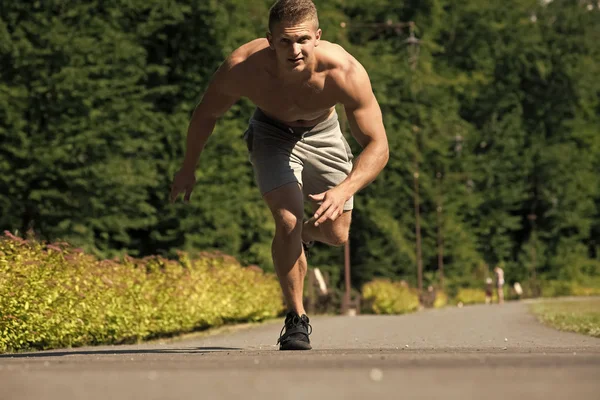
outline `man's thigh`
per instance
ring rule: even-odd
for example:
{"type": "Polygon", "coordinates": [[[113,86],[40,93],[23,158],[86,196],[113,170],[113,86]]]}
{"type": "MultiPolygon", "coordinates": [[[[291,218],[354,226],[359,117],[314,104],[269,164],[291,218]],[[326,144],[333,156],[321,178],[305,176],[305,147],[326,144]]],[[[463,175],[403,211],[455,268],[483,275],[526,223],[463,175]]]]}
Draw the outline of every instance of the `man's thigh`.
{"type": "MultiPolygon", "coordinates": [[[[293,153],[295,142],[287,140],[283,137],[278,137],[269,132],[261,131],[254,127],[250,127],[247,141],[250,152],[250,158],[254,172],[256,181],[260,191],[263,196],[286,185],[291,183],[302,184],[302,163],[293,153]]],[[[270,198],[277,197],[278,192],[274,195],[269,196],[270,198]]],[[[287,193],[284,189],[283,193],[287,193]]]]}
{"type": "Polygon", "coordinates": [[[304,203],[303,194],[300,185],[296,182],[292,182],[278,187],[264,194],[263,198],[271,211],[275,219],[276,223],[284,223],[288,225],[291,223],[298,224],[302,223],[304,212],[304,203]]]}

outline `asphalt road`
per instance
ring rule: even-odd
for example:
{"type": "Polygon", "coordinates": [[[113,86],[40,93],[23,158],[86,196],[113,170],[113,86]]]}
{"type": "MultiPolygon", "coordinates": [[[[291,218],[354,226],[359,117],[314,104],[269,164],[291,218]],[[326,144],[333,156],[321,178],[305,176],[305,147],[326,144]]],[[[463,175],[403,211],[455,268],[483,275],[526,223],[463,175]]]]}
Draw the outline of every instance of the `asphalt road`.
{"type": "Polygon", "coordinates": [[[529,314],[525,303],[508,303],[501,306],[478,306],[432,310],[401,316],[314,317],[310,320],[314,330],[311,338],[314,350],[306,352],[279,352],[275,344],[283,323],[279,320],[214,335],[140,345],[84,348],[0,356],[0,400],[43,399],[57,400],[82,399],[241,399],[429,399],[600,399],[600,339],[569,333],[559,332],[541,325],[529,314]]]}

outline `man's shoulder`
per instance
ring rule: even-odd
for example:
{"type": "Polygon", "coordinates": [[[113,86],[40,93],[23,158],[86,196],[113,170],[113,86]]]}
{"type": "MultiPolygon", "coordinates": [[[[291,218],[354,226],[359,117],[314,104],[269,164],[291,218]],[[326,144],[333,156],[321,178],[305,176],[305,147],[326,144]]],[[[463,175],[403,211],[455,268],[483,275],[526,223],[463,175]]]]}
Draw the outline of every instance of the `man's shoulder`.
{"type": "Polygon", "coordinates": [[[265,53],[264,49],[268,48],[268,43],[266,40],[256,39],[242,45],[230,53],[221,64],[213,77],[213,86],[223,92],[228,93],[233,96],[243,96],[249,81],[247,77],[257,73],[257,68],[260,68],[260,59],[265,57],[265,53]]]}
{"type": "Polygon", "coordinates": [[[268,56],[266,49],[268,49],[268,41],[265,39],[256,39],[242,45],[230,53],[229,55],[221,65],[217,74],[221,88],[237,95],[244,95],[247,86],[249,81],[246,77],[256,75],[268,56]]]}
{"type": "Polygon", "coordinates": [[[330,42],[324,41],[320,47],[323,68],[327,73],[329,77],[340,84],[353,80],[356,75],[357,71],[365,70],[355,57],[338,44],[330,42]]]}
{"type": "Polygon", "coordinates": [[[322,41],[321,42],[318,48],[319,52],[319,60],[322,68],[328,72],[337,73],[347,71],[355,60],[353,56],[340,45],[332,42],[322,41]]]}
{"type": "Polygon", "coordinates": [[[266,56],[266,51],[269,46],[268,41],[264,38],[258,38],[244,44],[239,47],[232,52],[229,56],[227,60],[232,65],[245,66],[251,64],[255,61],[257,61],[262,57],[266,56]]]}
{"type": "Polygon", "coordinates": [[[365,82],[369,80],[367,72],[357,59],[341,46],[330,42],[325,42],[321,51],[322,53],[328,81],[332,83],[340,92],[345,97],[355,97],[360,95],[366,88],[365,82]]]}

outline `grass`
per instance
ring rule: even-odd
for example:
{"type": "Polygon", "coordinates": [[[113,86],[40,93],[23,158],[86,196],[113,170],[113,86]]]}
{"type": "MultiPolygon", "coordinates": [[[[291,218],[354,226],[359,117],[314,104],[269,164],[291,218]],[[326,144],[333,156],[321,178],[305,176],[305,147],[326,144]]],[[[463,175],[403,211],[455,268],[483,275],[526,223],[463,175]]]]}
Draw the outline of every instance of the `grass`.
{"type": "Polygon", "coordinates": [[[588,298],[586,299],[552,300],[539,302],[531,305],[531,310],[542,323],[549,325],[560,330],[580,333],[600,338],[600,298],[588,298]]]}

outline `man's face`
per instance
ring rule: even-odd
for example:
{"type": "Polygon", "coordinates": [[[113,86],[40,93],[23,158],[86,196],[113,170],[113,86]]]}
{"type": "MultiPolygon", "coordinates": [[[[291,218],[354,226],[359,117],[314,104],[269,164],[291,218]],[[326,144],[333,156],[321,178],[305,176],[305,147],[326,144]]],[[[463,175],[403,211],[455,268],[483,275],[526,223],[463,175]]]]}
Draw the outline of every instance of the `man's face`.
{"type": "Polygon", "coordinates": [[[277,58],[279,64],[286,70],[301,72],[306,69],[307,64],[312,62],[314,55],[314,48],[318,46],[321,35],[321,29],[315,29],[315,23],[309,19],[303,22],[294,24],[283,23],[279,23],[275,25],[272,32],[267,34],[271,49],[275,51],[277,58]]]}

